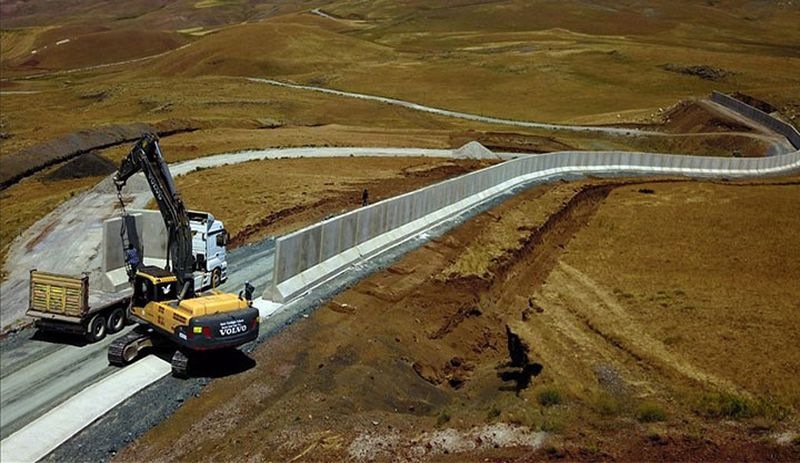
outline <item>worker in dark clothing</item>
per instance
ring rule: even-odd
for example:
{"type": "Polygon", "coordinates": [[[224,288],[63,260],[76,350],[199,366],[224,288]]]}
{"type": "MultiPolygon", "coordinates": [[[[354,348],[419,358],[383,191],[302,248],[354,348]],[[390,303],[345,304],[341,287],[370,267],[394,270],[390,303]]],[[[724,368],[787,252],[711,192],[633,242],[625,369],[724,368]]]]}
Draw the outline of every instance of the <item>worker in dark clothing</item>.
{"type": "Polygon", "coordinates": [[[369,204],[369,200],[368,196],[369,194],[367,189],[365,188],[362,193],[362,206],[366,206],[369,204]]]}
{"type": "Polygon", "coordinates": [[[135,269],[139,267],[140,261],[137,249],[133,246],[129,246],[125,253],[126,254],[125,259],[128,264],[135,269]]]}

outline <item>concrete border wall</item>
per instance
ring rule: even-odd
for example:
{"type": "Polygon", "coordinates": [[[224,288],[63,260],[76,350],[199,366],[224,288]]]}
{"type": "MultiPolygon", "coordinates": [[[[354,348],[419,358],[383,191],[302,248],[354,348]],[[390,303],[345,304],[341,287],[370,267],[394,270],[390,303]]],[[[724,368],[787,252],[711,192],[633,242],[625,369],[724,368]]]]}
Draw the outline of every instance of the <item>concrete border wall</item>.
{"type": "Polygon", "coordinates": [[[735,111],[744,116],[777,132],[785,136],[795,148],[800,150],[800,132],[793,126],[766,113],[726,94],[719,92],[713,91],[711,99],[715,102],[735,111]]]}
{"type": "Polygon", "coordinates": [[[370,205],[305,228],[277,239],[273,280],[262,297],[279,302],[285,302],[301,295],[306,291],[340,273],[359,260],[368,258],[414,236],[418,233],[465,210],[526,182],[559,178],[570,174],[679,175],[695,177],[742,177],[772,175],[800,170],[800,151],[784,155],[761,158],[727,158],[628,152],[577,152],[569,151],[519,157],[515,159],[370,205]]]}

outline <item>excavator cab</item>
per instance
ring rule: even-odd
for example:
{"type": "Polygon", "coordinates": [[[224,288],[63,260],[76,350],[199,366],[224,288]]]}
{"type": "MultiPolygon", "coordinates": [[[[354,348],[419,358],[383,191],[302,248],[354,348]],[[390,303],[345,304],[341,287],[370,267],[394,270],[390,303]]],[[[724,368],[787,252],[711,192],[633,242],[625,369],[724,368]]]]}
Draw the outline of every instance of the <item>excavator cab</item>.
{"type": "Polygon", "coordinates": [[[136,273],[133,285],[134,292],[133,297],[133,306],[143,307],[149,302],[153,301],[157,302],[177,299],[179,293],[177,278],[171,273],[158,267],[149,266],[147,267],[141,267],[136,273]]]}

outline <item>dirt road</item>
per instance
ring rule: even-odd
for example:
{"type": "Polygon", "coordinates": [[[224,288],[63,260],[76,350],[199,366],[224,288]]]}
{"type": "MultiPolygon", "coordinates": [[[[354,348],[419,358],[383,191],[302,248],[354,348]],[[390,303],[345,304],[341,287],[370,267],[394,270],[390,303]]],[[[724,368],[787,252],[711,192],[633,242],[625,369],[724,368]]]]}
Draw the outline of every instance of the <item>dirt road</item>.
{"type": "MultiPolygon", "coordinates": [[[[247,78],[247,80],[285,88],[323,93],[349,98],[368,100],[433,114],[483,123],[559,131],[586,132],[628,137],[651,137],[656,139],[683,138],[694,138],[701,139],[721,135],[718,133],[699,133],[673,134],[637,128],[623,128],[603,126],[556,124],[531,121],[526,121],[486,116],[432,107],[408,101],[380,96],[338,90],[315,86],[289,83],[271,79],[253,78],[247,78]]],[[[769,147],[767,152],[772,155],[790,152],[795,150],[784,137],[764,127],[748,122],[748,125],[757,129],[759,133],[745,133],[733,132],[725,135],[750,139],[765,143],[769,147]]],[[[719,105],[713,105],[714,110],[718,109],[719,105]]]]}

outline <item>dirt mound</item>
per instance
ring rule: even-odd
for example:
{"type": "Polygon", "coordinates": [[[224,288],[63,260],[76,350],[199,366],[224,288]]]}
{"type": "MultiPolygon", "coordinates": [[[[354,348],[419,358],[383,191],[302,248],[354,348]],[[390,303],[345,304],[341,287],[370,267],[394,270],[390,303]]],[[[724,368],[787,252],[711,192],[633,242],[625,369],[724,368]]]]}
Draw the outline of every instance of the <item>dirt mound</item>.
{"type": "Polygon", "coordinates": [[[730,95],[734,98],[758,109],[766,113],[773,113],[779,109],[764,101],[743,93],[739,92],[735,92],[730,95]]]}
{"type": "Polygon", "coordinates": [[[89,129],[65,135],[33,146],[15,153],[0,157],[0,162],[3,166],[0,170],[0,189],[4,189],[23,178],[47,167],[93,150],[97,150],[136,140],[143,134],[149,132],[154,132],[162,136],[177,133],[193,131],[200,127],[193,121],[168,120],[153,124],[137,123],[125,125],[112,125],[89,129]]]}
{"type": "Polygon", "coordinates": [[[461,146],[470,141],[475,141],[487,149],[495,152],[499,151],[510,152],[533,153],[543,153],[557,151],[562,151],[574,149],[575,148],[560,141],[553,137],[549,137],[510,132],[480,132],[471,130],[466,132],[451,135],[450,140],[451,146],[461,146]]]}
{"type": "Polygon", "coordinates": [[[104,176],[115,172],[117,167],[114,162],[94,151],[79,155],[69,161],[46,176],[46,180],[62,180],[89,177],[104,176]]]}
{"type": "Polygon", "coordinates": [[[662,116],[663,125],[660,127],[665,131],[673,133],[693,133],[716,132],[753,132],[753,128],[732,119],[725,118],[717,113],[710,110],[706,104],[700,101],[690,101],[683,101],[667,109],[662,116]]]}
{"type": "Polygon", "coordinates": [[[692,65],[686,66],[669,63],[659,66],[663,69],[670,72],[693,76],[706,80],[715,81],[719,81],[724,79],[729,76],[734,74],[733,72],[707,65],[692,65]]]}

